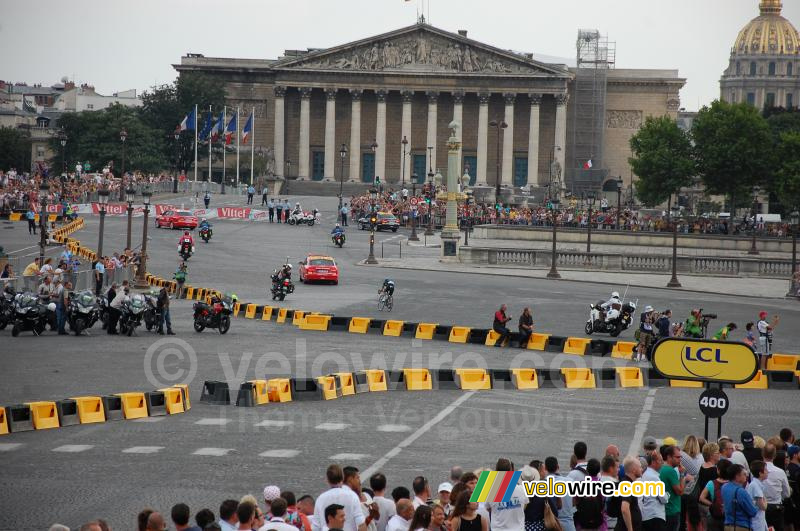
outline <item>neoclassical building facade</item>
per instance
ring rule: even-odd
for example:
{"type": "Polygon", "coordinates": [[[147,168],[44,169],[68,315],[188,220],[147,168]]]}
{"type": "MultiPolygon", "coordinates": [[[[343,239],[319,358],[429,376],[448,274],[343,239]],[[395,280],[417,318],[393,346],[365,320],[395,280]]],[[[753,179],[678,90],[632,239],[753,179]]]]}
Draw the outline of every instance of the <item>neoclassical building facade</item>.
{"type": "MultiPolygon", "coordinates": [[[[255,108],[255,145],[266,149],[273,175],[301,179],[371,182],[376,175],[387,183],[410,182],[415,174],[421,183],[430,171],[446,173],[448,126],[451,121],[459,122],[462,147],[459,174],[468,173],[474,185],[495,185],[498,175],[503,186],[547,186],[552,176],[561,176],[570,146],[568,108],[574,72],[565,65],[539,62],[530,54],[507,51],[470,39],[465,31],[451,33],[421,22],[395,31],[327,49],[289,50],[278,60],[229,59],[187,55],[175,67],[180,73],[198,72],[221,77],[225,82],[227,104],[247,114],[255,108]],[[346,145],[345,159],[339,156],[346,145]]],[[[679,105],[678,93],[684,82],[675,70],[613,70],[608,77],[604,164],[610,174],[628,176],[629,139],[648,115],[676,115],[679,105]]]]}

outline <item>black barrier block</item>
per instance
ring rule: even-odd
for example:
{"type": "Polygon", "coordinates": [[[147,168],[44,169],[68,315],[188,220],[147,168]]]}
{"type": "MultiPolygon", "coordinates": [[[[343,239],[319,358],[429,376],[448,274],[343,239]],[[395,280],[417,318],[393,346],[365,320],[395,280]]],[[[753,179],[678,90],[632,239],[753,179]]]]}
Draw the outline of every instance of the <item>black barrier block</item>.
{"type": "Polygon", "coordinates": [[[512,377],[510,369],[489,369],[490,380],[492,389],[513,389],[512,377]]]}
{"type": "Polygon", "coordinates": [[[377,331],[378,333],[382,335],[386,320],[371,319],[368,328],[367,332],[373,331],[377,331]]]}
{"type": "Polygon", "coordinates": [[[241,384],[241,385],[237,395],[236,404],[237,407],[255,407],[254,399],[255,389],[255,385],[251,382],[245,382],[241,384]]]}
{"type": "Polygon", "coordinates": [[[477,329],[473,328],[470,332],[467,342],[471,344],[477,344],[484,345],[489,331],[488,329],[477,329]]]}
{"type": "Polygon", "coordinates": [[[33,430],[32,415],[29,407],[23,404],[17,404],[19,405],[6,406],[6,415],[9,431],[13,433],[33,430]]]}
{"type": "Polygon", "coordinates": [[[431,371],[433,382],[433,388],[437,390],[445,390],[458,389],[455,380],[455,372],[451,369],[437,369],[431,371]]]}
{"type": "Polygon", "coordinates": [[[219,381],[205,381],[202,390],[200,400],[202,402],[218,405],[230,405],[230,395],[228,383],[219,381]]]}
{"type": "Polygon", "coordinates": [[[370,392],[369,385],[366,372],[354,372],[354,381],[357,395],[359,393],[366,393],[370,392]]]}
{"type": "Polygon", "coordinates": [[[652,368],[648,368],[647,370],[642,369],[644,380],[644,386],[649,388],[658,387],[669,387],[669,380],[661,375],[656,369],[652,368]]]}
{"type": "Polygon", "coordinates": [[[606,356],[610,354],[616,341],[612,342],[607,340],[592,340],[590,344],[589,350],[588,354],[596,356],[606,356]]]}
{"type": "Polygon", "coordinates": [[[404,322],[402,331],[401,335],[404,334],[409,334],[415,337],[418,324],[419,323],[413,322],[404,322]]]}
{"type": "Polygon", "coordinates": [[[547,387],[552,388],[565,388],[562,375],[559,369],[536,369],[539,382],[539,387],[543,388],[547,387]]]}
{"type": "Polygon", "coordinates": [[[406,390],[406,387],[404,379],[404,374],[402,370],[386,370],[387,390],[390,391],[402,390],[406,390]]]}
{"type": "Polygon", "coordinates": [[[121,398],[117,396],[102,396],[101,399],[103,406],[106,421],[124,420],[124,416],[121,398]]]}
{"type": "Polygon", "coordinates": [[[285,321],[286,324],[291,324],[293,320],[294,314],[294,310],[289,308],[286,312],[286,316],[285,321]]]}
{"type": "Polygon", "coordinates": [[[595,379],[596,388],[616,388],[617,386],[616,370],[613,368],[601,368],[599,369],[594,369],[593,372],[595,379]]]}
{"type": "Polygon", "coordinates": [[[167,415],[166,406],[165,394],[161,391],[144,392],[144,395],[148,413],[148,416],[163,416],[167,415]]]}
{"type": "Polygon", "coordinates": [[[567,338],[560,336],[550,336],[547,344],[545,348],[545,352],[556,352],[560,353],[563,352],[563,348],[567,338]]]}
{"type": "Polygon", "coordinates": [[[350,317],[345,317],[333,316],[330,321],[329,330],[347,331],[349,327],[350,317]]]}
{"type": "Polygon", "coordinates": [[[298,401],[321,400],[321,390],[316,380],[312,378],[290,378],[292,398],[293,401],[298,401]]]}
{"type": "Polygon", "coordinates": [[[80,424],[77,408],[76,400],[68,399],[63,399],[65,400],[56,401],[55,404],[60,426],[62,427],[66,426],[75,425],[80,424]]]}
{"type": "Polygon", "coordinates": [[[767,371],[766,373],[768,380],[768,389],[796,389],[800,388],[800,383],[798,383],[798,377],[792,371],[767,371]]]}
{"type": "Polygon", "coordinates": [[[433,335],[433,339],[441,340],[445,340],[445,341],[449,340],[450,333],[453,326],[446,326],[438,325],[435,330],[433,335]]]}

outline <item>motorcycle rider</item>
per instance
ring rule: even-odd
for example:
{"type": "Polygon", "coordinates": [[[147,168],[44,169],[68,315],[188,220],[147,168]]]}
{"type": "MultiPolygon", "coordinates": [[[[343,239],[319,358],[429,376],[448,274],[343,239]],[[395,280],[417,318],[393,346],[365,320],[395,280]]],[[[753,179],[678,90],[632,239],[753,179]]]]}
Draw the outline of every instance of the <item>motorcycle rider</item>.
{"type": "Polygon", "coordinates": [[[292,268],[291,264],[285,264],[279,269],[274,270],[272,275],[273,283],[273,289],[275,288],[286,279],[291,280],[291,272],[292,268]]]}
{"type": "Polygon", "coordinates": [[[609,300],[601,304],[600,307],[601,320],[606,322],[616,317],[622,304],[619,295],[618,291],[613,291],[609,300]],[[613,308],[616,304],[617,308],[613,308]],[[616,310],[616,313],[613,311],[616,310]]]}
{"type": "Polygon", "coordinates": [[[178,243],[178,252],[180,253],[184,248],[188,247],[190,253],[194,253],[194,242],[192,237],[189,231],[185,230],[178,243]]]}
{"type": "Polygon", "coordinates": [[[125,286],[119,293],[117,293],[113,300],[109,302],[109,321],[107,333],[111,335],[115,335],[118,333],[116,328],[120,317],[121,316],[122,306],[125,301],[129,299],[129,287],[125,286]]]}
{"type": "Polygon", "coordinates": [[[161,317],[157,333],[164,336],[164,323],[167,327],[167,335],[175,335],[171,327],[171,320],[169,308],[169,295],[165,287],[162,287],[157,298],[157,307],[161,317]]]}
{"type": "Polygon", "coordinates": [[[211,229],[211,225],[206,218],[202,218],[198,227],[199,230],[207,229],[211,229]]]}
{"type": "Polygon", "coordinates": [[[339,223],[336,223],[335,227],[333,228],[331,232],[332,240],[335,240],[336,236],[342,234],[340,235],[344,236],[345,232],[343,228],[341,227],[339,223]]]}

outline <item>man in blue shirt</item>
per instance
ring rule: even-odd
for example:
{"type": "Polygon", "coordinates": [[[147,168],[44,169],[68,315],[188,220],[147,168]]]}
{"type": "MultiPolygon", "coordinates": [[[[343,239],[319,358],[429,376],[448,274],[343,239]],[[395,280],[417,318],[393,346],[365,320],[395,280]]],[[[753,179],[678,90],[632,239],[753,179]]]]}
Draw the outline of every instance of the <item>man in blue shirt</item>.
{"type": "Polygon", "coordinates": [[[282,215],[283,205],[281,201],[279,197],[275,204],[275,208],[277,217],[277,223],[281,225],[282,219],[281,221],[282,215]]]}
{"type": "Polygon", "coordinates": [[[253,198],[255,193],[255,189],[251,184],[247,189],[247,204],[252,206],[253,202],[253,198]]]}
{"type": "Polygon", "coordinates": [[[29,207],[28,211],[26,213],[26,217],[28,224],[29,234],[35,235],[36,233],[35,214],[32,208],[29,207]]]}
{"type": "Polygon", "coordinates": [[[745,489],[747,478],[747,474],[745,470],[741,465],[736,464],[729,467],[728,474],[731,480],[722,487],[722,492],[724,512],[724,523],[725,527],[732,526],[751,529],[751,519],[758,514],[758,509],[755,505],[751,496],[745,489]]]}
{"type": "Polygon", "coordinates": [[[100,296],[102,290],[103,284],[103,280],[105,272],[104,257],[99,257],[95,265],[94,270],[96,284],[96,288],[95,290],[96,296],[100,296]]]}

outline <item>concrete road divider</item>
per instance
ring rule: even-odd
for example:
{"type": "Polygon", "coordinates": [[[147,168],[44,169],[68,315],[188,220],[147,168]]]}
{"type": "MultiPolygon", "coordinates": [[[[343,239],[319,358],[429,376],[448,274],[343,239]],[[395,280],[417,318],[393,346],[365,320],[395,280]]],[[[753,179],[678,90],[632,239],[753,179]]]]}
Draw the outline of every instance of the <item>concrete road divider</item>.
{"type": "Polygon", "coordinates": [[[330,315],[313,314],[309,314],[304,316],[298,324],[299,329],[303,330],[307,330],[328,331],[330,323],[331,317],[330,315]]]}
{"type": "Polygon", "coordinates": [[[58,417],[58,422],[61,427],[75,425],[79,424],[80,422],[77,410],[77,405],[74,399],[65,399],[63,400],[55,401],[56,412],[58,417]]]}
{"type": "Polygon", "coordinates": [[[108,396],[102,396],[101,398],[104,414],[106,421],[116,421],[124,419],[122,400],[119,396],[110,395],[108,396]]]}
{"type": "Polygon", "coordinates": [[[230,395],[228,383],[219,381],[205,381],[201,393],[200,401],[202,402],[219,405],[230,405],[230,395]]]}
{"type": "Polygon", "coordinates": [[[645,376],[646,376],[645,383],[647,387],[652,388],[661,387],[665,387],[669,386],[669,380],[663,376],[654,368],[650,367],[651,368],[647,368],[645,376]]]}
{"type": "Polygon", "coordinates": [[[338,387],[336,377],[332,375],[327,375],[325,376],[321,376],[316,379],[321,391],[321,396],[323,400],[331,400],[339,398],[342,396],[341,389],[338,387]]]}
{"type": "Polygon", "coordinates": [[[407,391],[429,390],[433,390],[433,379],[429,370],[420,368],[403,369],[403,376],[406,388],[407,391]]]}
{"type": "MultiPolygon", "coordinates": [[[[485,329],[471,328],[467,341],[467,343],[481,345],[485,345],[486,339],[491,329],[485,329]]],[[[509,342],[506,344],[510,344],[514,335],[513,333],[509,337],[509,342]]]]}
{"type": "Polygon", "coordinates": [[[756,374],[751,381],[743,384],[736,384],[735,387],[737,389],[768,389],[768,379],[763,371],[759,370],[756,374]]]}
{"type": "Polygon", "coordinates": [[[377,369],[370,369],[356,372],[354,376],[357,393],[372,392],[384,392],[388,390],[387,379],[385,371],[377,369]]]}
{"type": "Polygon", "coordinates": [[[347,372],[332,373],[331,376],[335,377],[338,391],[341,396],[350,396],[356,394],[356,388],[353,373],[347,372]]]}
{"type": "Polygon", "coordinates": [[[158,391],[144,392],[145,402],[148,416],[163,416],[167,415],[167,409],[166,398],[164,392],[158,391]]]}
{"type": "Polygon", "coordinates": [[[162,393],[163,392],[166,411],[167,414],[171,415],[185,412],[185,406],[183,398],[183,392],[181,388],[175,387],[168,388],[164,388],[157,390],[162,393]]]}
{"type": "Polygon", "coordinates": [[[56,409],[55,402],[51,401],[40,401],[36,402],[29,402],[25,404],[29,407],[31,414],[31,418],[35,430],[59,428],[59,423],[56,409]]]}
{"type": "Polygon", "coordinates": [[[455,383],[458,388],[464,390],[487,390],[491,389],[491,381],[488,373],[485,369],[477,368],[459,368],[454,370],[455,374],[455,383]]]}
{"type": "Polygon", "coordinates": [[[80,424],[101,423],[106,421],[105,414],[101,397],[97,396],[82,396],[71,398],[75,403],[80,424]]]}
{"type": "Polygon", "coordinates": [[[235,404],[238,407],[255,407],[255,385],[251,382],[243,382],[240,386],[235,404]]]}
{"type": "Polygon", "coordinates": [[[279,403],[292,401],[291,387],[290,378],[274,378],[267,381],[268,397],[270,402],[274,402],[279,403]]]}
{"type": "Polygon", "coordinates": [[[615,367],[616,377],[616,386],[619,388],[640,388],[644,386],[643,375],[642,370],[638,367],[615,367]]]}
{"type": "Polygon", "coordinates": [[[116,396],[120,397],[122,405],[123,415],[126,420],[148,417],[148,407],[146,402],[144,393],[140,392],[128,392],[126,393],[117,393],[116,396]]]}
{"type": "Polygon", "coordinates": [[[617,341],[614,345],[612,349],[611,356],[612,358],[625,359],[629,360],[632,359],[634,350],[636,346],[636,342],[631,342],[617,341]]]}
{"type": "Polygon", "coordinates": [[[295,310],[293,313],[292,320],[292,324],[296,326],[298,326],[301,322],[306,313],[306,312],[299,310],[295,310]]]}
{"type": "Polygon", "coordinates": [[[536,370],[527,368],[516,368],[511,370],[512,384],[515,389],[520,390],[533,390],[539,388],[539,384],[536,370]]]}
{"type": "Polygon", "coordinates": [[[611,389],[617,387],[617,377],[615,369],[612,367],[605,367],[592,370],[595,380],[596,388],[603,389],[611,389]]]}
{"type": "Polygon", "coordinates": [[[404,329],[404,322],[397,320],[386,320],[384,326],[383,331],[383,335],[388,336],[399,337],[402,333],[404,329]]]}
{"type": "Polygon", "coordinates": [[[767,365],[766,367],[767,371],[784,371],[793,372],[800,369],[800,356],[781,354],[773,354],[767,361],[767,365]]]}
{"type": "Polygon", "coordinates": [[[460,343],[464,344],[468,342],[471,330],[471,327],[453,326],[450,330],[448,341],[452,343],[460,343]]]}
{"type": "Polygon", "coordinates": [[[562,377],[566,388],[571,389],[579,389],[596,388],[596,382],[595,377],[591,369],[585,368],[562,368],[561,371],[562,377]]]}
{"type": "Polygon", "coordinates": [[[327,400],[336,398],[335,382],[334,378],[320,377],[316,379],[312,378],[290,378],[291,392],[292,401],[327,400]]]}
{"type": "Polygon", "coordinates": [[[22,404],[7,406],[5,410],[6,421],[10,432],[15,433],[25,431],[30,431],[34,429],[32,418],[32,413],[30,407],[22,404]]]}
{"type": "Polygon", "coordinates": [[[562,352],[565,354],[582,355],[580,356],[586,355],[589,351],[589,347],[592,339],[572,337],[568,337],[564,343],[562,352]]]}
{"type": "Polygon", "coordinates": [[[799,389],[800,387],[799,379],[800,373],[791,371],[767,371],[768,385],[769,389],[799,389]]]}
{"type": "Polygon", "coordinates": [[[415,333],[415,339],[432,340],[435,332],[438,327],[438,323],[419,323],[416,328],[415,333]]]}
{"type": "Polygon", "coordinates": [[[6,415],[6,411],[5,407],[0,407],[0,435],[4,435],[9,433],[9,429],[7,420],[6,415]]]}
{"type": "Polygon", "coordinates": [[[674,380],[670,379],[669,382],[669,387],[674,388],[703,388],[704,386],[702,382],[691,381],[681,380],[674,380]]]}
{"type": "Polygon", "coordinates": [[[386,375],[387,389],[389,391],[405,390],[404,374],[402,370],[385,370],[386,375]]]}
{"type": "MultiPolygon", "coordinates": [[[[497,341],[501,335],[492,329],[487,331],[486,337],[484,342],[485,346],[489,346],[491,347],[496,346],[497,341]]],[[[509,343],[507,339],[503,342],[503,346],[505,346],[509,343]]]]}
{"type": "Polygon", "coordinates": [[[349,323],[348,332],[353,333],[366,334],[371,320],[370,318],[356,317],[352,317],[349,323]]]}

